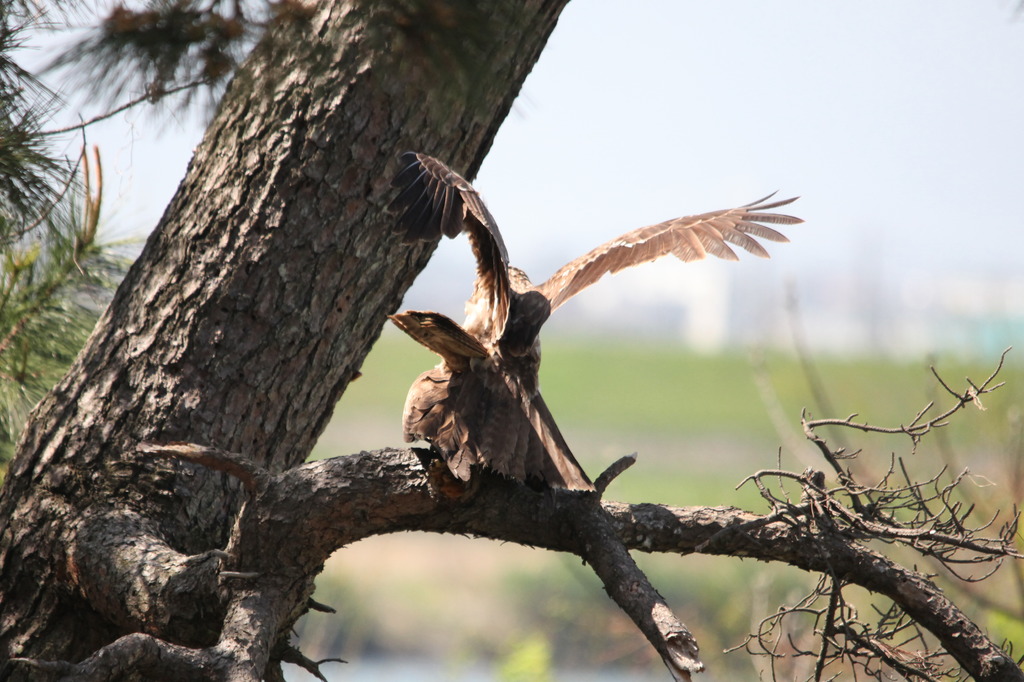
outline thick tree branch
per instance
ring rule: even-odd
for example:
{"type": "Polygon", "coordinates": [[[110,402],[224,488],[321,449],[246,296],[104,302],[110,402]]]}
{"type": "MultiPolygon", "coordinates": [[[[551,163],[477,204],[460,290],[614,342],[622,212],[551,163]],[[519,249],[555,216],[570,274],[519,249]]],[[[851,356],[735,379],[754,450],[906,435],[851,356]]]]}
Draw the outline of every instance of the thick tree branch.
{"type": "Polygon", "coordinates": [[[226,554],[217,549],[190,556],[177,551],[166,544],[156,523],[130,510],[116,509],[103,512],[90,512],[83,517],[74,532],[68,560],[69,569],[79,589],[97,611],[127,631],[144,632],[194,646],[204,646],[217,640],[217,625],[223,618],[223,606],[218,595],[218,573],[226,554]],[[204,623],[208,625],[197,632],[193,627],[204,623]]]}
{"type": "MultiPolygon", "coordinates": [[[[308,463],[273,476],[260,474],[261,484],[238,520],[229,567],[250,578],[222,582],[229,595],[219,643],[204,649],[188,649],[146,638],[122,638],[72,669],[60,664],[18,661],[55,675],[81,674],[84,679],[102,679],[91,672],[126,665],[143,673],[157,659],[170,658],[174,673],[195,662],[207,672],[195,679],[227,680],[258,679],[286,631],[308,606],[309,583],[335,549],[372,535],[407,530],[468,534],[574,553],[586,560],[601,578],[609,594],[638,625],[679,680],[702,668],[693,639],[632,561],[627,550],[689,554],[695,551],[781,562],[809,571],[820,572],[889,597],[942,643],[945,649],[978,681],[1024,679],[1020,669],[927,578],[817,524],[771,519],[733,508],[676,508],[659,505],[600,502],[596,494],[556,490],[537,491],[485,471],[477,472],[478,486],[455,498],[426,473],[419,455],[413,450],[385,450],[308,463]]],[[[118,527],[122,533],[135,533],[113,548],[84,523],[75,553],[75,565],[94,566],[104,552],[112,557],[104,570],[128,564],[131,575],[120,576],[115,585],[133,576],[148,559],[132,555],[120,564],[113,557],[136,551],[187,566],[196,565],[195,557],[174,557],[153,538],[149,528],[126,515],[118,527]],[[139,537],[151,539],[136,550],[130,549],[139,537]]],[[[144,625],[156,623],[152,609],[119,615],[144,625]]],[[[209,576],[209,566],[200,561],[198,567],[178,573],[209,576]]],[[[210,596],[210,577],[204,587],[192,593],[198,601],[210,596]]],[[[115,616],[117,608],[97,604],[115,616]]]]}
{"type": "Polygon", "coordinates": [[[32,659],[12,658],[0,673],[0,680],[5,680],[12,668],[21,667],[33,670],[33,678],[58,682],[107,682],[129,676],[143,676],[152,680],[191,680],[197,682],[258,682],[262,677],[244,662],[234,659],[230,652],[219,646],[202,649],[194,649],[174,644],[150,635],[135,633],[120,638],[99,650],[87,659],[78,663],[40,661],[32,659]]]}
{"type": "Polygon", "coordinates": [[[586,495],[593,502],[571,518],[582,546],[575,550],[593,569],[601,579],[607,593],[626,614],[632,619],[658,652],[674,679],[678,681],[691,680],[691,673],[703,671],[705,665],[699,660],[697,643],[688,629],[674,614],[665,601],[638,567],[617,533],[604,509],[593,495],[586,495]]]}
{"type": "Polygon", "coordinates": [[[764,525],[757,525],[758,515],[732,508],[673,508],[656,505],[627,505],[606,502],[605,507],[615,520],[618,531],[629,547],[654,552],[689,553],[713,536],[718,539],[706,545],[703,551],[710,554],[748,557],[766,561],[783,562],[804,570],[830,574],[891,599],[916,621],[939,639],[945,649],[977,680],[1024,680],[1022,670],[964,614],[930,580],[847,538],[825,533],[809,524],[799,525],[778,521],[764,525]],[[729,534],[728,528],[742,525],[744,530],[729,534]]]}
{"type": "MultiPolygon", "coordinates": [[[[943,647],[977,680],[1024,680],[1024,673],[928,579],[844,537],[829,534],[810,524],[796,525],[781,520],[758,526],[759,515],[732,508],[675,508],[649,504],[631,505],[604,501],[603,508],[610,515],[617,534],[629,549],[687,554],[728,527],[746,524],[742,532],[724,533],[703,549],[707,553],[783,562],[805,570],[828,573],[892,599],[940,640],[943,647]]],[[[400,478],[384,487],[395,491],[394,498],[381,491],[378,510],[364,509],[369,521],[363,528],[349,527],[346,534],[373,533],[375,510],[392,518],[391,529],[423,530],[466,533],[581,554],[578,539],[565,531],[574,525],[566,522],[566,516],[580,514],[579,502],[570,494],[553,490],[541,495],[490,476],[472,500],[462,505],[431,504],[432,494],[415,471],[419,464],[409,452],[383,451],[351,458],[328,460],[292,470],[294,477],[315,474],[320,486],[353,467],[368,467],[383,475],[388,468],[400,478]]],[[[308,506],[329,517],[340,512],[330,504],[308,506]]],[[[370,475],[362,481],[373,484],[382,482],[370,475]]],[[[345,506],[353,505],[352,499],[339,500],[345,506]]]]}

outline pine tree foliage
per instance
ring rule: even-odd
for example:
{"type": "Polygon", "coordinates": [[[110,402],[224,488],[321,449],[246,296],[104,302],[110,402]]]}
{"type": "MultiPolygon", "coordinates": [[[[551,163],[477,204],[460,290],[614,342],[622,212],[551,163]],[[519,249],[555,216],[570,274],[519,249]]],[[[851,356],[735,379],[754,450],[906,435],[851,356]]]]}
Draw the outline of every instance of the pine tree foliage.
{"type": "MultiPolygon", "coordinates": [[[[17,57],[35,31],[65,29],[71,14],[93,28],[52,63],[50,72],[65,70],[71,90],[87,93],[106,105],[109,111],[90,120],[95,121],[141,102],[154,102],[182,92],[185,107],[202,91],[213,97],[234,72],[236,64],[261,34],[275,24],[308,16],[309,8],[296,0],[240,2],[236,0],[145,0],[135,3],[116,3],[103,17],[87,17],[91,7],[61,0],[45,3],[16,0],[0,4],[0,462],[11,457],[15,440],[32,407],[62,376],[89,334],[107,296],[122,276],[128,261],[117,256],[114,246],[97,240],[102,177],[98,152],[90,164],[84,152],[78,163],[55,152],[56,131],[45,129],[53,114],[66,103],[19,63],[17,57]]],[[[62,132],[86,127],[88,122],[62,132]]]]}
{"type": "Polygon", "coordinates": [[[24,46],[26,34],[31,23],[13,9],[0,7],[0,245],[6,246],[22,237],[55,200],[59,189],[70,175],[68,165],[54,155],[42,130],[44,122],[56,103],[56,96],[16,62],[14,55],[24,46]]]}
{"type": "Polygon", "coordinates": [[[0,418],[0,457],[9,458],[18,433],[31,408],[60,378],[83,344],[98,317],[104,295],[119,280],[124,264],[113,252],[112,247],[97,240],[102,188],[99,153],[94,149],[93,164],[82,154],[81,180],[75,178],[47,212],[17,240],[0,247],[0,418]]]}
{"type": "Polygon", "coordinates": [[[57,154],[44,126],[61,100],[15,60],[25,41],[25,36],[45,18],[22,4],[14,3],[0,9],[0,461],[9,458],[16,438],[32,406],[55,384],[76,355],[98,317],[103,298],[123,274],[125,262],[114,254],[113,245],[104,245],[97,239],[102,181],[99,154],[95,150],[90,164],[84,152],[78,164],[57,154]]]}
{"type": "Polygon", "coordinates": [[[154,102],[170,94],[184,92],[182,102],[186,107],[197,93],[208,92],[214,99],[240,61],[266,29],[275,24],[307,16],[311,8],[295,0],[264,1],[214,0],[210,3],[191,0],[146,0],[136,3],[118,3],[79,41],[53,62],[52,68],[66,70],[75,86],[106,102],[109,107],[117,106],[123,99],[144,96],[154,102]]]}

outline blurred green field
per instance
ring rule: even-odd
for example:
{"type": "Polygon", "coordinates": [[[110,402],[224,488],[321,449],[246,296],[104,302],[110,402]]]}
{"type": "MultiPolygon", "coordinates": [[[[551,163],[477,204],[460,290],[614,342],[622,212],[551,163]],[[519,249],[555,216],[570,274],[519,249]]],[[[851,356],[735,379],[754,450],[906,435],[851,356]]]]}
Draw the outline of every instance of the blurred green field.
{"type": "MultiPolygon", "coordinates": [[[[857,412],[857,420],[892,427],[908,422],[931,400],[936,414],[953,402],[929,370],[930,363],[953,389],[963,391],[968,377],[978,385],[995,369],[998,357],[968,362],[949,357],[899,362],[882,358],[813,358],[813,364],[824,394],[825,406],[810,388],[808,377],[797,358],[785,354],[735,351],[712,355],[698,354],[668,343],[635,343],[558,338],[544,342],[541,383],[544,396],[575,454],[592,477],[621,455],[639,452],[639,463],[615,485],[624,487],[625,499],[691,504],[736,504],[727,491],[752,470],[775,467],[779,456],[786,467],[822,466],[821,460],[800,431],[800,414],[804,408],[814,417],[846,417],[857,412]],[[665,481],[668,472],[679,473],[678,480],[665,481]]],[[[361,379],[353,383],[338,405],[333,422],[315,452],[315,457],[331,456],[391,445],[402,446],[401,413],[408,387],[419,373],[435,365],[437,358],[407,338],[388,329],[364,363],[361,379]]],[[[1024,394],[1024,364],[1010,353],[999,379],[1007,384],[982,400],[985,411],[972,407],[954,416],[949,426],[926,438],[915,456],[923,458],[932,451],[962,448],[974,466],[1000,454],[1019,435],[1024,394]]],[[[890,452],[911,453],[907,437],[872,435],[832,427],[820,431],[836,443],[867,448],[865,458],[880,457],[886,463],[890,452]]]]}
{"type": "MultiPolygon", "coordinates": [[[[848,417],[891,427],[908,422],[932,399],[937,413],[951,402],[927,367],[932,363],[950,386],[963,391],[968,376],[977,385],[991,374],[998,357],[968,362],[944,357],[916,360],[813,358],[832,413],[820,406],[797,359],[786,354],[745,352],[701,355],[671,344],[545,338],[541,385],[546,399],[576,456],[592,477],[624,453],[639,452],[638,463],[616,480],[606,496],[616,500],[684,505],[734,505],[761,512],[767,508],[752,485],[733,490],[751,472],[779,465],[794,471],[825,465],[800,432],[800,413],[805,407],[815,416],[848,417]]],[[[496,667],[541,645],[554,667],[627,667],[662,680],[665,671],[643,639],[604,594],[595,577],[573,557],[487,541],[422,535],[400,535],[366,540],[335,554],[318,583],[317,599],[340,607],[338,616],[316,615],[300,621],[301,640],[314,656],[341,656],[357,664],[360,658],[414,656],[435,662],[438,670],[490,661],[496,667]]],[[[914,449],[906,436],[882,436],[850,430],[820,430],[833,443],[864,450],[851,466],[870,480],[884,472],[893,455],[904,457],[910,470],[931,475],[947,462],[955,470],[971,467],[970,491],[981,502],[1018,503],[1021,491],[1010,487],[1021,467],[1024,364],[1011,354],[999,378],[1008,384],[983,399],[984,411],[970,406],[914,449]]],[[[816,579],[786,567],[710,557],[638,556],[653,581],[695,633],[721,679],[757,679],[756,662],[742,652],[723,656],[720,650],[740,643],[754,619],[801,595],[816,579]]],[[[417,375],[437,363],[434,357],[404,336],[388,329],[362,367],[363,376],[345,394],[314,456],[334,456],[391,445],[402,446],[401,413],[407,389],[417,375]]],[[[996,614],[977,614],[999,636],[1024,639],[1024,625],[996,614]]]]}
{"type": "MultiPolygon", "coordinates": [[[[713,355],[699,354],[669,343],[558,339],[544,341],[541,377],[544,396],[560,424],[628,431],[651,431],[681,436],[740,431],[762,438],[775,433],[755,372],[759,364],[786,416],[796,424],[801,408],[817,409],[805,376],[796,357],[786,354],[731,351],[713,355]]],[[[938,383],[928,369],[932,364],[952,387],[963,390],[965,376],[980,384],[996,367],[998,356],[970,362],[942,357],[910,361],[867,358],[816,358],[812,360],[838,414],[814,416],[845,416],[856,411],[865,419],[894,425],[910,418],[931,399],[941,399],[938,383]]],[[[388,328],[362,366],[362,378],[353,383],[337,407],[338,414],[400,414],[407,390],[415,376],[436,364],[437,358],[407,338],[388,328]]],[[[1009,383],[984,402],[1000,410],[1021,401],[1024,364],[1011,351],[999,380],[1009,383]]],[[[962,435],[971,431],[954,424],[952,431],[962,435]]]]}

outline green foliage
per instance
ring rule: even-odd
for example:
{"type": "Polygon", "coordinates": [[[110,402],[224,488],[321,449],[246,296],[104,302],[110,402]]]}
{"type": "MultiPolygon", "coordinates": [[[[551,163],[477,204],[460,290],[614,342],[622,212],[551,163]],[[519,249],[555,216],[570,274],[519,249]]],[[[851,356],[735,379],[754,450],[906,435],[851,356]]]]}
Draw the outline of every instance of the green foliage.
{"type": "Polygon", "coordinates": [[[103,298],[123,273],[125,262],[97,240],[102,176],[97,152],[91,169],[85,154],[77,164],[54,152],[51,134],[43,129],[61,100],[15,59],[32,30],[51,27],[52,14],[65,12],[67,3],[57,1],[43,6],[23,0],[0,4],[0,461],[8,459],[30,409],[61,377],[85,341],[98,316],[103,298]]]}
{"type": "Polygon", "coordinates": [[[41,132],[42,124],[57,98],[14,60],[13,54],[24,45],[24,36],[29,27],[7,9],[0,9],[0,245],[5,246],[18,239],[38,221],[38,217],[55,201],[61,181],[69,176],[67,165],[54,157],[45,136],[41,132]]]}
{"type": "MultiPolygon", "coordinates": [[[[30,409],[61,377],[85,341],[99,314],[99,298],[120,276],[124,263],[111,255],[109,247],[99,243],[96,238],[100,206],[99,185],[93,195],[89,180],[89,163],[83,163],[83,183],[72,182],[52,207],[15,241],[0,245],[0,458],[7,459],[30,409]]],[[[99,153],[95,157],[97,179],[99,175],[99,153]]]]}

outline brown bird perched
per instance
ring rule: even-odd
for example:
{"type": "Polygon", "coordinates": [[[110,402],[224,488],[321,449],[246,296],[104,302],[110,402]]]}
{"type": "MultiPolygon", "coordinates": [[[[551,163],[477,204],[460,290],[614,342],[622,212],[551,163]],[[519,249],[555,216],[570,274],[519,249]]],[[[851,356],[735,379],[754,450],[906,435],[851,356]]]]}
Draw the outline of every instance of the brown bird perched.
{"type": "Polygon", "coordinates": [[[674,219],[631,231],[596,248],[564,266],[542,284],[533,285],[522,271],[511,266],[498,226],[473,186],[437,159],[419,153],[407,152],[401,156],[402,168],[391,184],[402,189],[390,207],[400,214],[397,225],[407,243],[467,233],[477,261],[477,276],[463,326],[437,312],[407,311],[390,317],[398,327],[442,358],[441,364],[420,376],[410,388],[404,411],[404,429],[406,441],[427,440],[443,457],[453,475],[468,481],[472,466],[480,464],[514,479],[568,489],[593,490],[592,484],[575,459],[540,395],[538,377],[540,359],[539,330],[553,311],[603,276],[671,254],[685,262],[703,259],[708,253],[726,260],[738,260],[729,243],[763,258],[769,255],[754,237],[782,243],[788,239],[763,223],[789,225],[803,222],[796,217],[768,212],[796,200],[769,201],[771,196],[741,207],[674,219]]]}

